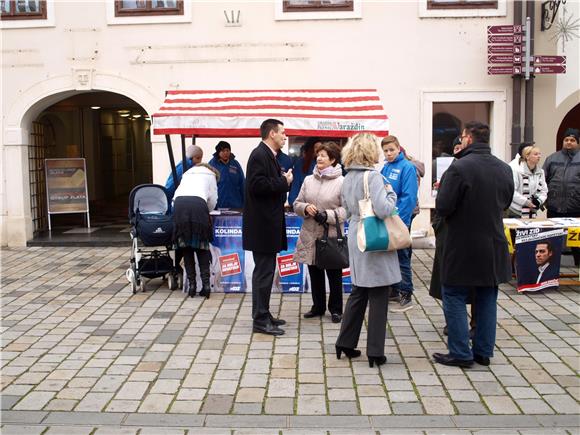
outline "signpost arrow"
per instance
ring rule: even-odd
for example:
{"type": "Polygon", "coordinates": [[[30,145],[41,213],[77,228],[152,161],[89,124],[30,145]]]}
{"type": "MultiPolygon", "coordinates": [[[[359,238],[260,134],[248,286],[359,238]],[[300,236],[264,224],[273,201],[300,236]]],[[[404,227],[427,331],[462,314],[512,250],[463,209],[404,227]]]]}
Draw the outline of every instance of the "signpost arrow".
{"type": "Polygon", "coordinates": [[[513,66],[509,65],[511,66],[488,66],[488,75],[493,75],[510,74],[508,75],[517,74],[521,74],[522,70],[520,66],[513,66]]]}
{"type": "Polygon", "coordinates": [[[533,68],[533,73],[536,74],[557,74],[566,73],[566,65],[535,65],[533,68]]]}
{"type": "Polygon", "coordinates": [[[488,63],[505,63],[510,64],[512,63],[517,64],[521,63],[522,59],[521,60],[521,55],[488,55],[488,63]]]}
{"type": "Polygon", "coordinates": [[[522,35],[518,34],[510,34],[506,35],[488,35],[488,43],[498,43],[509,44],[516,43],[520,44],[522,41],[522,35]]]}
{"type": "Polygon", "coordinates": [[[494,26],[488,26],[487,28],[488,34],[521,34],[522,32],[522,26],[520,25],[498,25],[494,26]]]}
{"type": "Polygon", "coordinates": [[[510,53],[521,54],[521,45],[515,44],[517,45],[488,45],[488,54],[506,54],[510,53]]]}
{"type": "Polygon", "coordinates": [[[555,56],[537,55],[539,56],[534,56],[534,63],[537,64],[565,64],[566,62],[566,56],[555,56]]]}

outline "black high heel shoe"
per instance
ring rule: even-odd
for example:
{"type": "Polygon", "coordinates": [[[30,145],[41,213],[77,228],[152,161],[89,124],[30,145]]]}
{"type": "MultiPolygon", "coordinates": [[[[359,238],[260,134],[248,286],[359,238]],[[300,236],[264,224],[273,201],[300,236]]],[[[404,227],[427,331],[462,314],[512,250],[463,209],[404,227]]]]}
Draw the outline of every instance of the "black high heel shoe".
{"type": "Polygon", "coordinates": [[[387,360],[386,356],[376,357],[372,356],[368,356],[369,367],[373,368],[375,363],[379,366],[384,364],[388,361],[387,360]]]}
{"type": "Polygon", "coordinates": [[[337,359],[341,359],[341,356],[343,352],[349,359],[358,357],[362,354],[360,350],[348,348],[340,346],[335,346],[337,359]]]}

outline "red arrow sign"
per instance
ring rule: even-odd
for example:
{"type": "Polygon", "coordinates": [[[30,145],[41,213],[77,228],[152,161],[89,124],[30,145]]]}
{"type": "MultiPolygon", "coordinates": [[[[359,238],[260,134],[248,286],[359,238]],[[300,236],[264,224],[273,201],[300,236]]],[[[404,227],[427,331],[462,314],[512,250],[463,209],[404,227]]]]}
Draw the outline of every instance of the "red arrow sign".
{"type": "Polygon", "coordinates": [[[557,74],[566,73],[566,65],[535,65],[533,68],[533,73],[536,74],[557,74]]]}
{"type": "Polygon", "coordinates": [[[499,43],[510,44],[514,43],[521,44],[523,39],[521,35],[517,34],[513,35],[509,34],[511,35],[488,35],[488,43],[499,43]]]}
{"type": "Polygon", "coordinates": [[[521,50],[521,45],[488,45],[488,54],[510,54],[508,53],[520,54],[522,49],[521,50]]]}
{"type": "Polygon", "coordinates": [[[539,56],[534,56],[534,63],[537,64],[565,64],[566,62],[566,56],[553,56],[537,55],[539,56]]]}
{"type": "Polygon", "coordinates": [[[488,66],[488,75],[493,75],[510,74],[508,75],[517,74],[521,74],[522,70],[520,66],[488,66]]]}
{"type": "Polygon", "coordinates": [[[494,26],[488,26],[487,28],[488,34],[521,34],[522,32],[522,26],[520,25],[498,25],[494,26]]]}
{"type": "Polygon", "coordinates": [[[522,61],[521,55],[488,55],[488,63],[509,63],[520,64],[522,61]]]}

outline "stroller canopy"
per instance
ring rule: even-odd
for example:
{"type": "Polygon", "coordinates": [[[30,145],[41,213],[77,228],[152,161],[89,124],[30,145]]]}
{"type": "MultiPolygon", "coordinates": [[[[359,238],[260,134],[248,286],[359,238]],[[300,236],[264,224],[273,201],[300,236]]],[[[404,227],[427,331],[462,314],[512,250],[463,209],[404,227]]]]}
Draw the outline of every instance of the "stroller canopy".
{"type": "Polygon", "coordinates": [[[171,210],[170,203],[166,190],[163,186],[154,184],[144,184],[135,187],[130,193],[129,202],[129,218],[132,219],[136,214],[138,210],[140,214],[169,214],[171,210]]]}
{"type": "Polygon", "coordinates": [[[266,118],[276,118],[284,122],[286,134],[293,136],[349,137],[358,132],[369,132],[385,137],[388,133],[388,118],[375,89],[327,89],[325,90],[177,90],[167,91],[166,98],[158,112],[153,115],[154,134],[172,134],[191,135],[201,137],[260,137],[259,127],[266,118]]]}

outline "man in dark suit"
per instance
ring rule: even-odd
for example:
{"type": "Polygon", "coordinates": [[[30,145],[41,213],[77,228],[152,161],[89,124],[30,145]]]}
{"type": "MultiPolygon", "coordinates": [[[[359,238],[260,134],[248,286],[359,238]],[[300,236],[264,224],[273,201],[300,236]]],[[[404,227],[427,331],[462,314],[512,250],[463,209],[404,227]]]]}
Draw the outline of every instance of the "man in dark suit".
{"type": "Polygon", "coordinates": [[[246,175],[245,198],[243,209],[243,248],[252,251],[255,265],[252,277],[252,305],[253,331],[273,335],[283,335],[285,331],[278,326],[285,324],[284,320],[274,318],[270,312],[270,296],[276,265],[276,256],[278,252],[287,249],[287,242],[284,209],[284,204],[293,179],[292,170],[283,172],[275,157],[284,145],[286,138],[283,122],[273,119],[266,119],[260,127],[262,140],[250,155],[247,166],[246,175]]]}
{"type": "Polygon", "coordinates": [[[489,126],[478,122],[471,122],[466,124],[461,137],[463,148],[442,178],[436,201],[436,211],[448,227],[444,237],[440,270],[444,312],[448,328],[448,354],[434,353],[432,358],[440,364],[470,368],[474,361],[483,365],[489,365],[495,343],[496,329],[498,285],[511,279],[510,255],[503,228],[502,213],[511,203],[514,190],[512,171],[508,165],[492,155],[489,143],[489,126]],[[472,346],[470,348],[466,306],[474,287],[477,324],[472,346]]]}
{"type": "Polygon", "coordinates": [[[542,240],[537,243],[535,249],[535,257],[537,269],[537,275],[534,283],[539,284],[540,282],[555,278],[551,272],[552,271],[547,271],[551,263],[550,264],[553,254],[553,250],[552,245],[549,240],[542,240]]]}

